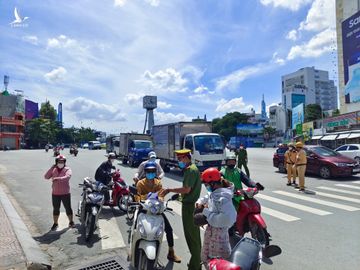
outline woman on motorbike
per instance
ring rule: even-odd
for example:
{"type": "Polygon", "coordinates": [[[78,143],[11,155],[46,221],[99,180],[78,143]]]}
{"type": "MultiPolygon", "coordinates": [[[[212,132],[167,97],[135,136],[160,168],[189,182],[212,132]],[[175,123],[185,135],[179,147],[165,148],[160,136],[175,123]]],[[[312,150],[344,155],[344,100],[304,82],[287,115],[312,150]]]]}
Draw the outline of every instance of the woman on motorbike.
{"type": "MultiPolygon", "coordinates": [[[[139,202],[141,200],[146,200],[147,196],[150,192],[154,193],[158,192],[159,196],[159,199],[164,200],[164,198],[161,191],[163,191],[162,185],[160,180],[156,178],[156,169],[157,171],[156,162],[150,161],[145,164],[144,169],[145,173],[145,177],[137,182],[136,187],[137,191],[137,195],[135,195],[135,201],[139,202]]],[[[162,215],[164,220],[166,236],[169,248],[168,257],[167,255],[168,260],[178,263],[181,263],[181,258],[176,255],[174,251],[174,244],[173,231],[171,226],[165,214],[163,212],[162,215]]]]}
{"type": "Polygon", "coordinates": [[[196,203],[196,208],[199,209],[203,208],[202,214],[205,216],[208,224],[205,233],[202,251],[201,258],[206,266],[209,260],[210,259],[216,257],[228,258],[230,256],[231,250],[229,239],[228,229],[235,223],[237,213],[232,205],[233,189],[234,185],[222,178],[220,173],[217,168],[209,168],[204,171],[201,176],[202,181],[209,193],[208,195],[199,199],[196,203]]]}
{"type": "Polygon", "coordinates": [[[58,221],[60,213],[60,206],[62,201],[65,208],[69,221],[69,228],[74,227],[73,216],[73,212],[71,206],[71,198],[69,181],[71,177],[72,173],[71,169],[66,166],[66,156],[60,155],[55,158],[55,163],[46,173],[44,177],[47,179],[52,180],[52,194],[53,216],[53,224],[50,230],[56,230],[58,226],[58,221]]]}

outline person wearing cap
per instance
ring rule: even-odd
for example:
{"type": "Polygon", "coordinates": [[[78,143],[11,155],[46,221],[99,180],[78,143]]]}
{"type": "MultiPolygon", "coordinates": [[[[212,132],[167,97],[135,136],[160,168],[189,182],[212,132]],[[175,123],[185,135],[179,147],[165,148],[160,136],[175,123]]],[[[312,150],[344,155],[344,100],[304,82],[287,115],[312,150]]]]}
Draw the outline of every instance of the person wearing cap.
{"type": "Polygon", "coordinates": [[[55,164],[51,166],[49,170],[45,173],[44,178],[52,181],[52,194],[53,216],[53,224],[51,230],[55,231],[58,227],[58,218],[59,220],[61,202],[62,202],[69,220],[69,229],[74,227],[73,215],[73,211],[71,207],[71,201],[70,186],[69,182],[72,174],[70,167],[66,166],[66,157],[62,155],[58,155],[55,160],[55,164]]]}
{"type": "MultiPolygon", "coordinates": [[[[141,200],[146,200],[149,193],[157,193],[160,200],[164,201],[164,195],[162,185],[160,179],[156,178],[156,173],[157,169],[156,162],[152,161],[148,161],[144,166],[145,177],[138,181],[136,185],[137,193],[135,196],[135,201],[139,202],[141,200]]],[[[162,214],[164,221],[165,231],[169,249],[167,257],[169,261],[172,261],[177,263],[181,263],[181,258],[175,254],[174,247],[174,243],[173,230],[165,214],[163,212],[162,214]]]]}
{"type": "Polygon", "coordinates": [[[287,175],[287,180],[288,178],[287,185],[290,186],[291,186],[292,183],[295,187],[296,185],[296,175],[297,177],[296,169],[294,166],[294,165],[296,161],[297,152],[295,148],[293,143],[289,143],[288,146],[289,147],[287,151],[285,152],[284,157],[286,165],[287,175]],[[292,182],[291,184],[291,180],[292,178],[292,182]]]}
{"type": "Polygon", "coordinates": [[[247,176],[250,177],[250,173],[247,165],[248,161],[248,159],[247,150],[245,149],[243,144],[240,144],[239,150],[238,148],[235,152],[235,153],[237,157],[238,161],[237,166],[241,170],[243,165],[247,176]]]}
{"type": "Polygon", "coordinates": [[[207,195],[197,200],[196,205],[197,209],[203,209],[202,212],[206,218],[208,225],[205,232],[203,245],[201,254],[201,258],[206,268],[209,260],[213,258],[220,257],[226,259],[230,256],[231,252],[228,230],[236,221],[237,213],[234,207],[232,207],[232,200],[234,189],[234,185],[230,182],[222,178],[221,174],[217,168],[207,168],[201,175],[201,179],[208,192],[207,195]]]}
{"type": "Polygon", "coordinates": [[[307,161],[306,153],[304,149],[303,148],[303,143],[301,142],[297,142],[295,145],[297,152],[296,161],[294,166],[295,166],[299,180],[299,187],[298,185],[299,191],[305,191],[305,176],[307,161]]]}
{"type": "MultiPolygon", "coordinates": [[[[112,169],[116,169],[114,165],[113,165],[115,161],[116,157],[115,153],[110,152],[109,154],[105,155],[107,158],[107,160],[101,163],[99,167],[97,169],[95,173],[95,180],[100,182],[104,184],[104,185],[108,185],[111,181],[112,180],[111,171],[112,169]]],[[[111,205],[109,191],[105,191],[107,192],[104,192],[105,202],[104,204],[109,205],[111,205]]]]}
{"type": "Polygon", "coordinates": [[[170,188],[165,190],[164,193],[173,192],[182,194],[182,216],[183,228],[185,237],[191,256],[190,260],[188,264],[188,270],[201,270],[201,247],[200,228],[194,224],[194,217],[195,203],[199,198],[201,190],[201,184],[200,173],[196,165],[191,163],[191,150],[187,149],[184,149],[175,151],[178,160],[178,164],[179,168],[183,170],[184,179],[183,182],[183,187],[177,188],[170,188]]]}
{"type": "Polygon", "coordinates": [[[133,179],[135,183],[136,184],[139,179],[143,179],[145,176],[145,169],[144,171],[145,164],[147,164],[149,162],[155,162],[156,166],[156,175],[158,179],[162,179],[164,176],[164,172],[160,164],[156,163],[156,159],[157,157],[155,152],[153,151],[152,151],[148,153],[149,160],[144,161],[139,165],[138,170],[135,174],[133,179]]]}

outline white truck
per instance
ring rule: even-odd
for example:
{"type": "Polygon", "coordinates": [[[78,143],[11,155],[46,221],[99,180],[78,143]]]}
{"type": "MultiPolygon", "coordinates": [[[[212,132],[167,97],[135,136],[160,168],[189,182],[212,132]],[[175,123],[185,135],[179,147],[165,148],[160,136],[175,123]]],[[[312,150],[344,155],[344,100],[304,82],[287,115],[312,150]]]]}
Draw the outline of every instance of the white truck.
{"type": "Polygon", "coordinates": [[[160,164],[166,173],[169,171],[171,167],[178,167],[178,163],[176,157],[175,150],[186,148],[191,150],[192,158],[192,162],[202,171],[207,168],[212,167],[216,167],[220,168],[224,161],[226,153],[224,140],[218,133],[211,133],[212,129],[212,122],[182,122],[153,126],[152,131],[152,136],[154,144],[154,150],[160,160],[160,164]]]}
{"type": "Polygon", "coordinates": [[[120,133],[120,136],[115,139],[114,146],[114,152],[116,156],[122,159],[123,165],[129,162],[129,166],[134,167],[139,164],[143,161],[148,159],[148,153],[153,150],[153,146],[151,136],[146,134],[130,133],[120,133]]]}

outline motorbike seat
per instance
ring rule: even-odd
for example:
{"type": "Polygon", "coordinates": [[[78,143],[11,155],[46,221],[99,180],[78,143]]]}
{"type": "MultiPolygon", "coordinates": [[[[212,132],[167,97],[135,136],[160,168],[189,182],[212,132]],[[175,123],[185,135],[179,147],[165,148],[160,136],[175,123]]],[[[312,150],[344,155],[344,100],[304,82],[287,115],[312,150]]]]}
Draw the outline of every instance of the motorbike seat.
{"type": "Polygon", "coordinates": [[[259,253],[261,249],[260,243],[259,242],[251,238],[243,237],[237,244],[233,249],[231,253],[229,261],[241,267],[242,270],[245,270],[258,269],[254,267],[258,264],[259,258],[259,253]]]}

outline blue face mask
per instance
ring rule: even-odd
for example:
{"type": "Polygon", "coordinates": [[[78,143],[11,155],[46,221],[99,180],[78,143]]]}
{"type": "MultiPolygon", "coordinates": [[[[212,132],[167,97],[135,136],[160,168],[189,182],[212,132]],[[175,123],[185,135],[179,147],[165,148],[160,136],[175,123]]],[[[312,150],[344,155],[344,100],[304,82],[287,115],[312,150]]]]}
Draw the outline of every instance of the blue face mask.
{"type": "Polygon", "coordinates": [[[180,162],[179,160],[178,165],[180,169],[184,169],[186,167],[186,163],[181,161],[180,162]]]}
{"type": "Polygon", "coordinates": [[[154,172],[150,173],[146,173],[146,177],[148,180],[152,180],[156,177],[156,173],[154,172]]]}
{"type": "Polygon", "coordinates": [[[205,186],[208,192],[213,192],[213,190],[211,186],[209,185],[207,185],[205,186]]]}

